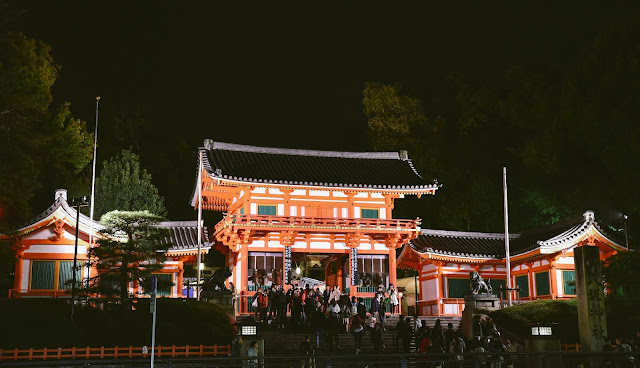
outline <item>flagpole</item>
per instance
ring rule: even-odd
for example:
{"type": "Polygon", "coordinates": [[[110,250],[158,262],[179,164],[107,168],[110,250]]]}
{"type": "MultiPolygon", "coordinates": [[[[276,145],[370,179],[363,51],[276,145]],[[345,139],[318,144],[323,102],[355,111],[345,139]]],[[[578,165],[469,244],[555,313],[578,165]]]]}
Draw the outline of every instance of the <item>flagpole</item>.
{"type": "Polygon", "coordinates": [[[201,293],[200,286],[201,268],[200,270],[201,256],[202,228],[202,173],[203,169],[202,156],[202,151],[199,154],[199,162],[198,185],[198,225],[197,229],[198,233],[198,238],[197,265],[197,285],[196,289],[198,302],[200,299],[200,295],[201,293]]]}
{"type": "MultiPolygon", "coordinates": [[[[93,226],[94,214],[95,185],[96,169],[97,143],[98,133],[98,128],[99,106],[100,96],[96,96],[96,101],[95,127],[94,134],[94,149],[93,154],[92,177],[91,191],[90,206],[90,226],[93,226]]],[[[87,291],[89,286],[90,270],[90,265],[87,269],[87,291]]],[[[89,247],[93,246],[92,245],[92,240],[93,234],[91,230],[89,232],[89,247]]]]}
{"type": "Polygon", "coordinates": [[[506,265],[506,286],[508,301],[508,305],[511,306],[512,305],[511,284],[511,274],[510,257],[509,242],[508,211],[507,188],[507,178],[506,167],[503,167],[503,181],[504,203],[504,212],[505,234],[505,243],[506,265]]]}

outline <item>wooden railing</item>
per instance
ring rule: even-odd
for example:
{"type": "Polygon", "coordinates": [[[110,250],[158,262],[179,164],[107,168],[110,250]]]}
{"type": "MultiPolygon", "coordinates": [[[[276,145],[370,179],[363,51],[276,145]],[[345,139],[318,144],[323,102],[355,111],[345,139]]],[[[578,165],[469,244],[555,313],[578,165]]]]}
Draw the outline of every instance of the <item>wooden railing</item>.
{"type": "Polygon", "coordinates": [[[392,229],[398,231],[414,231],[419,227],[421,220],[391,219],[342,218],[330,218],[308,217],[257,215],[242,215],[234,214],[226,217],[216,225],[216,232],[225,227],[231,226],[248,227],[268,227],[301,228],[350,229],[375,230],[385,230],[392,229]]]}
{"type": "MultiPolygon", "coordinates": [[[[143,352],[143,347],[119,347],[104,347],[68,348],[18,349],[0,349],[0,361],[34,360],[87,359],[126,358],[150,357],[150,347],[147,352],[143,352]]],[[[184,346],[157,346],[154,351],[156,357],[201,357],[208,356],[229,355],[231,349],[230,345],[226,345],[220,346],[216,345],[210,346],[199,345],[193,346],[188,345],[184,346]]]]}
{"type": "Polygon", "coordinates": [[[574,343],[576,344],[562,344],[561,346],[561,350],[565,352],[576,352],[581,351],[581,345],[578,343],[574,343]]]}

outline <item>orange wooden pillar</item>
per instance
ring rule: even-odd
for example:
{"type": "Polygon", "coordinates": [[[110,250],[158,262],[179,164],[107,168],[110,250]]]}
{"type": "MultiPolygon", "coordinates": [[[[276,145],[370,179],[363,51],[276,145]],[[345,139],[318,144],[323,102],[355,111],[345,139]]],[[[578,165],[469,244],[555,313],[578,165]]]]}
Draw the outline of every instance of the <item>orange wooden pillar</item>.
{"type": "Polygon", "coordinates": [[[389,283],[394,285],[394,286],[397,290],[397,271],[396,252],[395,248],[391,248],[389,251],[389,283]]]}
{"type": "Polygon", "coordinates": [[[178,266],[178,272],[176,285],[177,293],[177,297],[180,298],[182,297],[183,283],[184,265],[183,261],[179,261],[178,266]]]}
{"type": "Polygon", "coordinates": [[[557,280],[556,269],[555,260],[550,260],[549,277],[551,285],[550,290],[552,300],[553,299],[557,299],[559,294],[557,286],[557,280]]]}
{"type": "MultiPolygon", "coordinates": [[[[14,278],[14,289],[20,289],[21,289],[21,285],[23,270],[23,262],[24,262],[22,253],[21,253],[16,256],[16,270],[14,278]]],[[[20,292],[19,290],[17,291],[20,292]]]]}
{"type": "Polygon", "coordinates": [[[343,270],[341,266],[342,261],[342,257],[338,257],[337,261],[336,259],[337,265],[337,273],[336,282],[337,284],[340,288],[340,290],[343,290],[343,270]]]}

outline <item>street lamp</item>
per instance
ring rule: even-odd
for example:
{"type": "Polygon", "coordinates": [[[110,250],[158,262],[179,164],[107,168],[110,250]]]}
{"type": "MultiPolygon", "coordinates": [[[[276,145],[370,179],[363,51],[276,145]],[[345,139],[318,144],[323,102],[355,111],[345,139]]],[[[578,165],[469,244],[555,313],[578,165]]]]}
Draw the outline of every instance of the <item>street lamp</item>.
{"type": "Polygon", "coordinates": [[[79,225],[80,207],[87,206],[89,205],[89,200],[87,196],[80,197],[71,199],[71,207],[75,207],[77,212],[76,221],[75,244],[74,253],[74,257],[72,275],[72,292],[71,315],[71,321],[74,317],[75,299],[76,280],[77,268],[78,239],[79,233],[79,225]]]}
{"type": "Polygon", "coordinates": [[[626,245],[627,251],[629,248],[628,234],[627,229],[627,222],[628,216],[625,214],[623,214],[624,224],[624,229],[626,245]]]}

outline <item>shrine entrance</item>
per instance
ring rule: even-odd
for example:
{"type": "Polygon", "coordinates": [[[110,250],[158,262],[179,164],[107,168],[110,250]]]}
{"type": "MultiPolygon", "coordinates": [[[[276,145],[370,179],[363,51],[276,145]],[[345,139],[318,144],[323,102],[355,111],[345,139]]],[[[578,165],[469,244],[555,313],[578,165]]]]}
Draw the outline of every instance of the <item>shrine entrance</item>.
{"type": "Polygon", "coordinates": [[[300,287],[304,287],[308,284],[310,287],[324,289],[327,285],[332,286],[336,284],[336,265],[340,255],[325,253],[314,254],[310,253],[292,252],[292,284],[300,287]]]}

